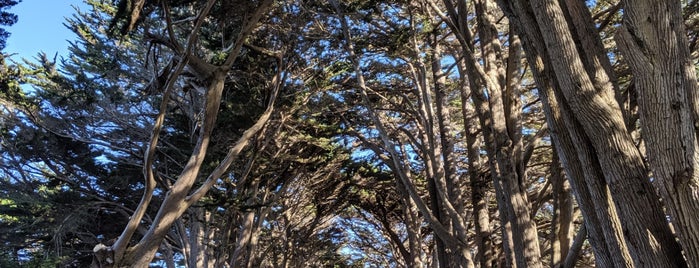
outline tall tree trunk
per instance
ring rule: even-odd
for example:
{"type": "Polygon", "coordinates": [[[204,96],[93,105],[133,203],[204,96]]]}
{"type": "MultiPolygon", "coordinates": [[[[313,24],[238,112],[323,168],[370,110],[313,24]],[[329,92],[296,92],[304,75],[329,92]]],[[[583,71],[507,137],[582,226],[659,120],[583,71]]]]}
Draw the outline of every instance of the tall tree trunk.
{"type": "Polygon", "coordinates": [[[640,110],[642,132],[655,182],[664,201],[690,267],[699,267],[699,146],[696,133],[698,92],[695,66],[692,62],[682,16],[681,1],[638,0],[640,1],[621,1],[624,5],[624,23],[616,36],[617,43],[632,71],[634,84],[638,92],[638,103],[640,110]]]}
{"type": "Polygon", "coordinates": [[[552,179],[553,211],[551,229],[551,267],[558,267],[562,265],[569,251],[573,237],[573,205],[569,186],[565,178],[555,150],[552,157],[550,181],[552,179]]]}
{"type": "MultiPolygon", "coordinates": [[[[482,93],[474,91],[470,92],[476,114],[478,118],[486,149],[488,167],[487,171],[493,182],[493,186],[496,190],[496,201],[499,208],[505,208],[509,205],[503,197],[503,191],[502,186],[499,181],[498,175],[495,171],[495,158],[493,154],[494,150],[492,147],[494,143],[491,125],[492,121],[485,97],[482,93]]],[[[514,250],[514,243],[511,224],[508,218],[509,213],[500,211],[499,215],[501,226],[502,241],[504,257],[504,264],[508,267],[514,267],[516,258],[514,250]]],[[[470,68],[465,64],[460,64],[459,68],[462,74],[468,78],[467,80],[470,85],[478,85],[473,75],[469,74],[470,68]]]]}
{"type": "Polygon", "coordinates": [[[564,167],[572,189],[582,213],[588,231],[596,262],[602,267],[632,267],[632,261],[625,244],[621,224],[609,191],[603,176],[598,168],[592,147],[589,141],[581,132],[581,127],[573,119],[568,108],[557,101],[555,97],[554,86],[555,79],[550,68],[544,69],[541,59],[535,56],[528,56],[530,64],[535,74],[545,113],[557,153],[564,167]]]}
{"type": "MultiPolygon", "coordinates": [[[[589,77],[604,73],[585,65],[580,56],[586,52],[577,48],[571,30],[560,5],[556,1],[523,0],[509,2],[501,1],[501,6],[508,11],[511,21],[519,21],[523,18],[529,18],[528,24],[521,25],[520,33],[534,35],[527,38],[529,42],[540,42],[528,47],[536,50],[526,52],[535,54],[545,51],[551,68],[554,72],[562,96],[555,95],[560,104],[570,108],[572,120],[565,120],[568,127],[579,124],[595,152],[593,160],[598,164],[613,196],[613,200],[621,218],[627,247],[634,262],[637,266],[666,267],[683,266],[682,258],[679,254],[679,246],[675,241],[662,213],[662,208],[650,185],[642,159],[627,131],[618,105],[606,87],[601,86],[589,77]],[[532,23],[531,17],[535,18],[536,24],[532,23]],[[543,47],[540,40],[544,40],[543,47]]],[[[575,144],[580,152],[584,144],[575,144]]]]}
{"type": "MultiPolygon", "coordinates": [[[[495,20],[491,14],[493,2],[488,0],[477,1],[476,15],[477,13],[482,59],[485,67],[476,59],[472,45],[473,39],[465,19],[467,8],[460,2],[457,10],[450,1],[444,1],[450,18],[444,18],[455,33],[462,49],[469,81],[473,90],[473,99],[487,145],[486,149],[503,226],[503,241],[509,267],[541,267],[541,261],[536,226],[530,215],[530,207],[523,184],[525,177],[525,171],[521,159],[521,133],[517,126],[519,110],[505,107],[505,98],[515,93],[516,87],[508,88],[507,73],[504,66],[502,47],[498,38],[498,32],[494,25],[495,20]]],[[[516,105],[515,101],[507,105],[516,105]]],[[[429,3],[436,9],[434,3],[429,3]]]]}
{"type": "Polygon", "coordinates": [[[551,137],[565,170],[583,216],[597,264],[601,267],[631,267],[631,258],[626,248],[618,217],[602,174],[592,163],[596,162],[592,147],[573,118],[567,106],[557,100],[558,85],[549,60],[549,55],[545,53],[543,39],[534,19],[531,7],[520,2],[498,2],[522,38],[528,62],[531,67],[542,101],[544,113],[547,119],[551,137]]]}
{"type": "Polygon", "coordinates": [[[511,65],[505,67],[504,52],[498,38],[498,32],[494,24],[494,2],[489,0],[478,0],[476,4],[476,13],[478,21],[478,30],[483,58],[485,75],[491,82],[484,81],[487,89],[492,131],[494,142],[491,155],[495,157],[495,168],[497,179],[495,183],[500,183],[502,187],[506,208],[500,208],[501,213],[505,212],[512,227],[512,234],[515,257],[517,267],[538,267],[542,265],[537,232],[535,222],[531,219],[530,207],[525,186],[526,175],[522,159],[522,141],[520,117],[521,109],[517,97],[519,92],[516,75],[508,75],[507,68],[516,73],[519,68],[517,42],[511,43],[508,56],[511,65]]]}
{"type": "Polygon", "coordinates": [[[461,86],[462,110],[464,121],[464,135],[466,138],[468,163],[468,173],[471,189],[471,201],[473,205],[474,221],[476,235],[475,239],[477,248],[476,262],[480,264],[480,267],[493,267],[497,266],[496,255],[491,235],[492,231],[490,227],[490,214],[488,208],[487,195],[489,178],[487,168],[484,168],[481,159],[481,148],[479,144],[478,133],[478,125],[475,112],[469,104],[468,100],[471,93],[467,83],[464,81],[461,86]]]}

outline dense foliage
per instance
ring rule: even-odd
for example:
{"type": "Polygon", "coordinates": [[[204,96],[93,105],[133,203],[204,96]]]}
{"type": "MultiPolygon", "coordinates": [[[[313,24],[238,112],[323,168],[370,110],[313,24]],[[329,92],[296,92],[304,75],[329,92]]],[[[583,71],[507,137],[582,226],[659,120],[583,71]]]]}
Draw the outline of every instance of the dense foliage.
{"type": "MultiPolygon", "coordinates": [[[[696,88],[697,1],[671,1],[666,10],[681,10],[685,12],[645,25],[624,10],[644,10],[639,3],[608,1],[433,1],[335,1],[215,1],[87,0],[88,10],[78,10],[65,24],[76,35],[67,57],[54,60],[41,53],[33,60],[2,61],[0,75],[0,267],[413,267],[641,267],[645,264],[693,267],[696,215],[699,148],[695,135],[699,110],[696,88]],[[654,60],[661,45],[652,41],[653,26],[668,26],[675,38],[665,38],[681,60],[654,60]],[[676,86],[650,85],[646,76],[670,76],[645,65],[647,61],[668,62],[676,86]],[[648,111],[683,111],[667,114],[669,124],[657,127],[648,111]],[[682,140],[683,152],[658,141],[664,138],[682,140]],[[674,92],[664,107],[660,92],[674,92]]],[[[0,25],[11,25],[17,18],[2,10],[0,25]]],[[[0,1],[0,10],[17,2],[0,1]]]]}

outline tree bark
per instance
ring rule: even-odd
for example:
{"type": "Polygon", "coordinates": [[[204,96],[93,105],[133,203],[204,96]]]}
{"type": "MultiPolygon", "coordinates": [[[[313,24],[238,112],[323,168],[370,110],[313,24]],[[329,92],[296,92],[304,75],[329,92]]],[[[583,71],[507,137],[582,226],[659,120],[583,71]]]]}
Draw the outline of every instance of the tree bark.
{"type": "Polygon", "coordinates": [[[682,266],[680,251],[667,224],[658,200],[647,178],[644,163],[630,136],[627,131],[618,105],[613,98],[609,98],[607,88],[596,88],[588,75],[569,30],[560,6],[554,1],[532,0],[532,6],[543,35],[546,46],[551,54],[551,60],[563,94],[591,141],[598,155],[605,178],[612,192],[616,206],[623,220],[622,224],[634,263],[639,266],[663,267],[682,266]],[[648,231],[652,237],[647,236],[648,231]]]}
{"type": "Polygon", "coordinates": [[[691,58],[682,15],[681,2],[676,0],[667,1],[646,0],[642,1],[622,1],[624,9],[624,24],[619,30],[616,37],[619,48],[632,71],[634,84],[638,92],[638,103],[642,122],[641,127],[655,184],[659,189],[688,262],[691,267],[699,267],[699,169],[699,146],[695,127],[697,122],[696,109],[698,87],[695,68],[691,58]]]}
{"type": "MultiPolygon", "coordinates": [[[[466,65],[466,72],[472,91],[473,99],[486,142],[486,149],[503,227],[503,243],[509,267],[540,267],[542,264],[535,223],[530,217],[530,207],[523,184],[526,177],[521,155],[522,151],[521,129],[518,128],[518,115],[521,111],[516,108],[516,102],[508,103],[511,107],[505,108],[505,98],[515,94],[517,87],[508,87],[507,73],[504,67],[503,53],[492,13],[493,1],[483,0],[477,2],[476,8],[483,65],[480,64],[473,51],[471,33],[462,17],[468,9],[460,7],[458,11],[450,1],[444,1],[450,18],[443,18],[455,33],[461,45],[466,65]]],[[[435,3],[429,3],[436,9],[435,3]]]]}
{"type": "MultiPolygon", "coordinates": [[[[604,73],[584,64],[579,54],[585,54],[576,45],[561,7],[556,1],[547,1],[534,0],[526,1],[500,2],[503,9],[508,9],[511,21],[517,21],[523,18],[528,19],[527,24],[522,25],[520,32],[528,36],[527,41],[535,43],[529,46],[528,54],[546,54],[548,64],[555,75],[555,79],[561,94],[556,94],[560,107],[568,107],[571,113],[565,121],[568,129],[574,129],[578,125],[584,136],[577,138],[589,139],[589,143],[574,143],[579,153],[588,150],[587,145],[594,149],[594,155],[579,155],[593,161],[593,167],[598,165],[612,194],[615,206],[621,216],[624,237],[632,259],[637,266],[666,267],[682,266],[681,255],[678,259],[679,249],[665,220],[659,202],[650,185],[642,159],[627,131],[617,103],[610,95],[605,87],[596,87],[589,70],[593,70],[595,74],[604,73]]],[[[626,265],[624,260],[616,260],[617,265],[626,265]]]]}
{"type": "Polygon", "coordinates": [[[550,169],[551,173],[550,181],[552,179],[553,211],[551,229],[551,246],[552,250],[551,257],[551,265],[554,267],[561,266],[569,251],[573,233],[573,204],[571,199],[570,188],[566,181],[556,153],[554,152],[550,169]]]}
{"type": "Polygon", "coordinates": [[[574,124],[568,108],[557,101],[555,96],[558,86],[546,54],[539,52],[544,45],[530,11],[526,12],[526,7],[516,6],[511,7],[504,3],[500,3],[513,24],[517,25],[524,45],[529,65],[530,65],[536,82],[552,140],[563,165],[587,227],[596,262],[601,267],[631,267],[631,261],[627,250],[623,245],[624,241],[618,217],[602,175],[592,164],[594,160],[592,148],[587,139],[583,139],[578,125],[574,124]],[[523,11],[516,13],[512,10],[523,11]]]}
{"type": "MultiPolygon", "coordinates": [[[[201,198],[230,165],[232,161],[247,144],[248,140],[260,130],[266,123],[272,110],[270,105],[261,118],[250,128],[243,135],[228,153],[226,157],[222,162],[207,179],[202,186],[190,195],[190,191],[197,179],[207,151],[211,135],[216,121],[227,74],[238,55],[246,38],[256,26],[273,1],[269,0],[263,1],[244,24],[223,65],[219,66],[210,65],[193,54],[192,51],[198,39],[200,27],[216,1],[209,0],[197,17],[193,28],[188,38],[186,47],[183,51],[179,45],[170,47],[182,60],[173,74],[168,80],[166,95],[182,69],[186,65],[201,79],[208,83],[205,94],[205,101],[203,111],[204,117],[196,144],[185,166],[177,180],[168,191],[151,225],[148,230],[137,244],[129,248],[127,246],[140,222],[147,208],[154,186],[147,187],[144,197],[136,212],[114,246],[108,249],[115,253],[113,266],[147,267],[155,255],[160,245],[174,223],[190,206],[201,198]]],[[[151,168],[152,151],[148,150],[144,170],[146,181],[148,185],[152,184],[153,176],[151,168]]],[[[150,146],[151,150],[157,146],[160,124],[156,124],[150,146]]],[[[162,122],[168,103],[163,102],[157,121],[162,122]]],[[[274,100],[275,95],[270,99],[274,100]]]]}

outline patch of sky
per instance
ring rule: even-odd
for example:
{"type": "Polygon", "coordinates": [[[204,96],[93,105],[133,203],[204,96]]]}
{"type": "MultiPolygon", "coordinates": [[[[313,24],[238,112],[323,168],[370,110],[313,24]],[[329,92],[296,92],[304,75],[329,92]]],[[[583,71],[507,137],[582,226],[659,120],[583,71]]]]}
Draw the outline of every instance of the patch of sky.
{"type": "Polygon", "coordinates": [[[588,8],[591,8],[597,5],[597,1],[595,0],[585,0],[585,2],[588,8]]]}

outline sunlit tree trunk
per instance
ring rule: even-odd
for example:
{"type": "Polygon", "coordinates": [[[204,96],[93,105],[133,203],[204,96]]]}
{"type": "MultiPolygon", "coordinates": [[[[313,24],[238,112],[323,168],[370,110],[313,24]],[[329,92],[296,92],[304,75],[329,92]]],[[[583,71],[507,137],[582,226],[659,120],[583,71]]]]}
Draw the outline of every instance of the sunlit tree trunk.
{"type": "MultiPolygon", "coordinates": [[[[479,135],[478,123],[475,112],[469,103],[470,89],[464,80],[461,85],[462,111],[464,122],[464,129],[467,147],[468,167],[468,173],[471,189],[471,200],[474,212],[474,222],[476,234],[476,242],[477,250],[476,261],[482,267],[493,267],[497,266],[497,257],[491,236],[493,231],[490,227],[491,216],[488,207],[488,203],[487,192],[489,188],[489,174],[481,160],[481,149],[479,135]]],[[[460,67],[461,71],[465,68],[460,67]]]]}
{"type": "Polygon", "coordinates": [[[536,80],[541,85],[538,92],[541,96],[545,115],[546,115],[552,139],[562,164],[565,168],[568,179],[581,211],[589,234],[590,243],[595,254],[595,261],[602,267],[631,267],[631,260],[623,236],[619,219],[608,189],[600,170],[595,165],[595,158],[588,140],[584,138],[579,126],[571,119],[570,112],[567,107],[561,106],[555,98],[554,87],[555,79],[552,75],[550,69],[545,69],[539,57],[529,56],[529,61],[535,74],[536,80]],[[567,120],[571,127],[566,124],[567,120]]]}
{"type": "Polygon", "coordinates": [[[149,144],[145,159],[144,174],[147,186],[142,201],[123,232],[112,247],[106,249],[113,256],[111,265],[118,266],[148,267],[163,240],[177,219],[212,187],[214,182],[221,176],[254,135],[265,125],[272,111],[271,105],[252,127],[246,131],[201,186],[192,192],[194,184],[200,176],[199,172],[206,156],[210,139],[218,114],[225,80],[234,61],[241,50],[245,36],[250,34],[272,3],[271,0],[263,2],[251,15],[246,22],[222,66],[213,66],[194,55],[192,51],[202,24],[216,1],[209,0],[199,14],[185,46],[173,45],[177,40],[170,40],[172,49],[184,59],[176,66],[172,76],[168,80],[160,109],[149,144]],[[129,247],[129,243],[145,214],[154,190],[154,173],[152,165],[155,151],[164,119],[168,109],[168,97],[175,81],[186,65],[194,73],[207,81],[203,112],[203,120],[194,149],[178,178],[168,190],[152,224],[137,244],[129,247]]]}
{"type": "Polygon", "coordinates": [[[699,145],[697,139],[697,116],[698,90],[695,65],[691,57],[682,15],[681,1],[676,0],[666,1],[644,0],[646,1],[622,1],[624,9],[624,23],[616,37],[619,47],[632,70],[634,83],[638,93],[638,103],[642,122],[641,127],[656,185],[659,189],[688,262],[691,267],[699,267],[699,145]]]}
{"type": "MultiPolygon", "coordinates": [[[[525,185],[526,174],[522,156],[522,142],[519,101],[513,96],[518,96],[517,75],[512,75],[520,69],[519,65],[516,44],[510,44],[510,62],[504,62],[504,56],[507,52],[503,51],[494,22],[494,2],[485,0],[476,2],[476,11],[478,26],[478,34],[483,64],[482,70],[474,55],[470,45],[472,39],[467,27],[452,27],[460,31],[460,39],[465,57],[471,86],[474,89],[472,93],[477,112],[481,118],[481,128],[486,139],[489,162],[498,201],[504,231],[503,240],[511,239],[514,258],[512,266],[523,267],[538,267],[542,265],[536,226],[531,216],[525,185]],[[483,103],[487,103],[488,110],[483,110],[483,103]],[[485,94],[479,88],[487,90],[487,98],[485,94]]],[[[447,9],[451,11],[453,19],[460,12],[466,12],[464,7],[458,12],[447,1],[447,9]]]]}
{"type": "MultiPolygon", "coordinates": [[[[502,9],[506,9],[512,23],[519,22],[521,34],[528,35],[528,42],[539,42],[532,45],[527,53],[534,54],[546,51],[548,61],[556,79],[557,87],[561,92],[555,96],[559,104],[570,108],[571,114],[566,121],[568,129],[577,125],[587,138],[595,153],[591,159],[594,165],[598,165],[612,194],[613,200],[620,217],[627,248],[635,265],[657,267],[672,267],[685,265],[680,254],[679,247],[675,241],[663,214],[662,208],[649,182],[641,155],[635,147],[625,125],[619,106],[613,96],[609,74],[594,60],[601,60],[596,53],[576,46],[576,37],[581,44],[588,44],[593,36],[581,34],[587,30],[573,22],[568,21],[558,1],[500,1],[502,9]],[[595,59],[590,62],[580,58],[595,59]]],[[[583,144],[575,144],[577,151],[584,152],[583,144]]],[[[626,265],[620,259],[617,265],[626,265]]]]}
{"type": "MultiPolygon", "coordinates": [[[[408,230],[408,247],[410,251],[410,255],[408,259],[405,260],[408,267],[414,268],[423,267],[423,263],[421,255],[423,254],[421,238],[421,225],[422,221],[418,214],[418,210],[413,202],[406,193],[402,193],[404,208],[403,208],[408,230]]],[[[407,191],[401,185],[398,184],[399,192],[407,191]]]]}
{"type": "Polygon", "coordinates": [[[592,147],[573,118],[568,107],[556,100],[558,84],[547,55],[539,51],[544,47],[543,40],[531,12],[527,12],[526,8],[516,3],[511,7],[501,2],[501,6],[520,32],[526,52],[527,58],[538,87],[551,136],[565,170],[583,217],[597,264],[602,267],[628,267],[632,265],[629,253],[625,246],[619,220],[606,184],[600,170],[595,167],[595,158],[593,154],[592,147]],[[514,12],[513,9],[526,12],[514,12]]]}

